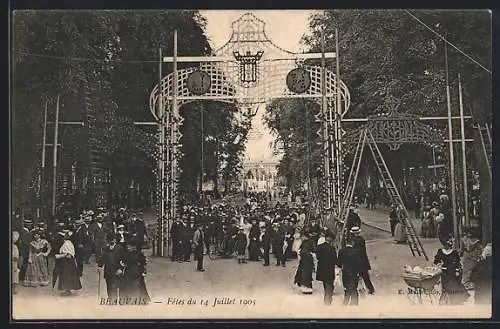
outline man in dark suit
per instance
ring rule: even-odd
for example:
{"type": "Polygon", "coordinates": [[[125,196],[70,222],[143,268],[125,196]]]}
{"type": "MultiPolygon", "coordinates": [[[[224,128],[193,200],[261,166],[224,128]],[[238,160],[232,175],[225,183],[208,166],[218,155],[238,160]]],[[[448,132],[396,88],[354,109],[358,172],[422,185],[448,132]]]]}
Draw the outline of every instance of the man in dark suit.
{"type": "Polygon", "coordinates": [[[361,269],[361,256],[359,250],[353,247],[352,236],[348,235],[345,245],[339,252],[338,256],[337,265],[342,268],[342,282],[345,290],[343,305],[358,305],[359,303],[358,286],[361,269]]]}
{"type": "Polygon", "coordinates": [[[286,266],[285,245],[286,240],[285,237],[286,233],[282,226],[278,224],[274,234],[273,235],[273,249],[275,252],[276,259],[277,261],[276,266],[280,266],[280,265],[284,267],[286,266]]]}
{"type": "Polygon", "coordinates": [[[182,243],[182,227],[183,225],[178,217],[177,217],[174,222],[171,226],[170,230],[170,234],[172,242],[172,261],[179,261],[179,262],[183,260],[182,243]]]}
{"type": "Polygon", "coordinates": [[[144,222],[142,218],[141,218],[135,214],[134,213],[131,219],[131,230],[128,231],[136,234],[135,237],[135,241],[137,248],[142,249],[142,248],[144,244],[146,232],[146,227],[144,222]]]}
{"type": "Polygon", "coordinates": [[[325,240],[320,242],[317,247],[316,258],[317,256],[317,263],[316,280],[323,282],[324,292],[324,305],[331,305],[334,287],[335,271],[335,267],[337,263],[337,254],[333,242],[334,238],[330,231],[326,231],[325,240]]]}
{"type": "Polygon", "coordinates": [[[89,232],[84,223],[83,217],[79,219],[77,221],[76,219],[75,224],[77,228],[72,241],[74,243],[75,251],[75,259],[77,266],[78,275],[81,277],[83,273],[83,269],[86,256],[86,244],[90,242],[90,237],[89,232]]]}
{"type": "Polygon", "coordinates": [[[108,298],[113,299],[118,298],[118,291],[123,274],[125,263],[125,251],[122,246],[117,243],[117,239],[115,234],[110,233],[108,236],[108,240],[109,244],[103,248],[102,256],[98,263],[98,271],[104,274],[104,278],[106,282],[108,298]]]}
{"type": "Polygon", "coordinates": [[[359,227],[352,227],[350,231],[352,237],[353,247],[359,250],[360,255],[361,259],[361,270],[360,274],[364,282],[369,294],[374,294],[375,289],[370,279],[369,272],[368,272],[371,268],[366,249],[366,244],[364,238],[360,234],[361,231],[359,227]]]}
{"type": "Polygon", "coordinates": [[[183,261],[188,262],[190,261],[192,250],[192,241],[194,234],[195,227],[194,226],[194,218],[192,215],[188,224],[186,220],[185,220],[183,224],[182,230],[182,234],[183,256],[183,261]]]}
{"type": "Polygon", "coordinates": [[[32,220],[24,219],[23,222],[23,227],[20,233],[20,237],[18,241],[19,250],[20,256],[20,264],[19,281],[22,282],[25,280],[28,263],[29,256],[30,252],[30,244],[32,241],[33,237],[31,233],[31,229],[33,226],[32,220]]]}
{"type": "Polygon", "coordinates": [[[265,227],[261,227],[261,233],[260,240],[263,251],[263,256],[264,262],[263,266],[269,266],[270,264],[270,248],[271,250],[272,237],[271,230],[265,227]]]}
{"type": "Polygon", "coordinates": [[[103,221],[103,217],[102,215],[98,215],[96,219],[96,222],[92,223],[90,228],[92,236],[93,248],[95,253],[96,263],[97,261],[98,263],[102,253],[102,248],[104,247],[106,240],[106,229],[104,226],[103,221]]]}

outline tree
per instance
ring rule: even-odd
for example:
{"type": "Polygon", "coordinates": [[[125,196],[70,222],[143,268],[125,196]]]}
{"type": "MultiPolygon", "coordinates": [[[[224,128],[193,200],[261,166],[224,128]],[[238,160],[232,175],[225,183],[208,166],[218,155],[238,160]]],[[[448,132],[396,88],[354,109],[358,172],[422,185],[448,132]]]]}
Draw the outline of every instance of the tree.
{"type": "MultiPolygon", "coordinates": [[[[61,156],[78,163],[79,185],[83,188],[94,177],[102,178],[101,188],[114,189],[123,189],[142,177],[141,186],[150,185],[142,193],[148,193],[152,183],[151,170],[155,166],[153,155],[156,150],[156,131],[150,128],[133,126],[133,121],[154,121],[149,109],[149,96],[152,88],[158,81],[158,49],[162,48],[164,57],[173,54],[173,31],[178,30],[178,55],[210,55],[211,48],[205,33],[205,20],[196,10],[170,11],[16,11],[13,22],[14,40],[13,80],[14,88],[12,117],[13,123],[13,176],[14,198],[27,200],[26,188],[36,174],[38,150],[43,112],[43,97],[61,96],[62,119],[70,121],[85,121],[86,127],[81,130],[61,128],[61,139],[64,145],[61,156]]],[[[222,173],[226,179],[233,177],[244,144],[246,126],[235,117],[237,106],[206,102],[200,102],[207,110],[208,118],[218,126],[207,125],[210,134],[217,137],[219,148],[217,152],[208,147],[205,152],[207,172],[211,179],[222,173]],[[230,145],[227,140],[240,133],[240,142],[230,145]]],[[[180,183],[186,187],[190,184],[190,173],[198,173],[199,161],[191,161],[200,132],[199,127],[192,130],[196,111],[186,110],[186,136],[191,136],[192,144],[187,138],[186,155],[190,161],[181,161],[181,168],[187,180],[180,183]]],[[[173,72],[171,65],[163,65],[164,76],[173,72]]],[[[60,175],[67,175],[68,164],[62,164],[60,175]]],[[[88,197],[95,199],[90,188],[88,197]]],[[[179,63],[179,70],[187,65],[179,63]]],[[[53,110],[54,101],[48,107],[53,110]]],[[[196,106],[188,103],[185,107],[196,106]]]]}
{"type": "Polygon", "coordinates": [[[283,157],[278,166],[278,175],[285,177],[288,189],[294,191],[300,190],[302,185],[308,181],[308,175],[313,179],[318,178],[318,171],[321,167],[322,160],[321,155],[321,147],[317,147],[320,140],[317,132],[320,128],[320,124],[316,122],[314,116],[319,113],[320,107],[318,104],[308,100],[292,99],[288,100],[284,100],[275,100],[267,105],[264,120],[276,137],[276,145],[281,146],[283,154],[283,157]]]}

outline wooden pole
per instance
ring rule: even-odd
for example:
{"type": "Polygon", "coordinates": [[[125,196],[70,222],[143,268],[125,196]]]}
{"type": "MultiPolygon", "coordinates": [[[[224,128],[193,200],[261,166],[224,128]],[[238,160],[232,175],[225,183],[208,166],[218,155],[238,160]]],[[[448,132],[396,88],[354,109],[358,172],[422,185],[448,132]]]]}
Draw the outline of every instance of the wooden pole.
{"type": "Polygon", "coordinates": [[[52,189],[52,214],[55,218],[56,212],[56,203],[57,181],[57,158],[58,146],[57,148],[58,140],[59,117],[59,107],[60,97],[61,96],[57,95],[56,109],[55,118],[54,128],[53,155],[53,166],[52,189]]]}
{"type": "Polygon", "coordinates": [[[342,113],[341,90],[340,70],[339,47],[339,33],[338,28],[335,28],[336,52],[335,51],[336,65],[336,105],[335,132],[336,154],[336,159],[337,175],[336,179],[337,195],[337,215],[341,213],[342,206],[341,202],[342,202],[341,192],[343,183],[343,159],[342,154],[341,131],[341,117],[342,113]]]}
{"type": "Polygon", "coordinates": [[[463,99],[462,92],[461,77],[458,73],[459,95],[460,116],[461,132],[461,142],[462,156],[463,188],[464,206],[465,222],[468,227],[470,223],[468,201],[468,191],[467,174],[466,151],[465,133],[464,116],[463,99]]]}
{"type": "Polygon", "coordinates": [[[460,239],[459,234],[459,229],[457,215],[456,193],[455,170],[455,165],[453,143],[452,116],[451,107],[450,90],[448,74],[448,64],[447,47],[445,43],[445,59],[446,81],[446,94],[447,98],[448,118],[449,151],[450,163],[450,172],[451,184],[450,188],[451,192],[452,209],[453,229],[454,235],[455,247],[458,248],[460,239]]]}
{"type": "MultiPolygon", "coordinates": [[[[177,191],[176,192],[177,166],[176,154],[177,146],[177,136],[178,126],[177,122],[178,110],[178,70],[177,66],[178,60],[178,34],[176,29],[174,30],[173,61],[173,75],[172,110],[170,116],[170,125],[171,133],[170,142],[172,146],[170,149],[172,152],[170,156],[170,162],[171,178],[169,195],[170,199],[170,216],[167,222],[167,233],[169,236],[170,219],[174,219],[176,215],[177,191]]],[[[167,252],[169,249],[170,244],[167,244],[167,252]]]]}
{"type": "Polygon", "coordinates": [[[321,31],[321,49],[322,53],[321,62],[321,92],[322,96],[321,109],[323,116],[323,132],[324,156],[323,154],[324,162],[324,183],[326,187],[326,199],[324,204],[323,215],[323,224],[326,224],[327,214],[331,207],[331,187],[329,155],[329,148],[328,141],[329,137],[328,128],[327,108],[326,99],[326,91],[325,50],[325,41],[324,28],[321,31]]]}
{"type": "Polygon", "coordinates": [[[165,238],[164,233],[165,235],[165,152],[165,118],[163,100],[162,66],[162,50],[163,49],[159,48],[159,65],[158,69],[159,73],[159,91],[158,95],[159,99],[159,113],[160,123],[159,127],[160,133],[160,142],[159,149],[160,153],[158,173],[159,177],[160,188],[159,203],[159,219],[160,239],[156,252],[160,257],[164,257],[164,250],[163,246],[165,238]]]}
{"type": "Polygon", "coordinates": [[[200,174],[200,195],[203,195],[203,187],[204,167],[204,112],[203,103],[200,103],[200,114],[201,134],[201,148],[200,165],[201,169],[200,174]]]}
{"type": "MultiPolygon", "coordinates": [[[[45,175],[46,153],[46,149],[47,127],[47,122],[48,102],[47,98],[45,101],[43,130],[42,144],[41,167],[39,177],[39,198],[40,202],[39,206],[40,212],[39,210],[40,217],[43,221],[44,213],[44,185],[45,175]]],[[[55,146],[57,149],[57,144],[55,146]]]]}

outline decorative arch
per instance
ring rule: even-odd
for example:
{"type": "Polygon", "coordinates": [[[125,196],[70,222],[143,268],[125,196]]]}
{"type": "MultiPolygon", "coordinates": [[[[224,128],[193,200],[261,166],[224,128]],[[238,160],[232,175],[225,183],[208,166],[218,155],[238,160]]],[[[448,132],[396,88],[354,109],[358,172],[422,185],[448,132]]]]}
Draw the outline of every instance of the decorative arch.
{"type": "Polygon", "coordinates": [[[357,143],[362,133],[365,129],[369,129],[374,137],[374,141],[378,144],[387,144],[391,150],[398,150],[402,144],[407,143],[427,145],[432,148],[442,148],[445,140],[444,134],[436,128],[423,123],[417,115],[403,113],[389,112],[387,113],[379,114],[368,117],[367,123],[357,128],[346,130],[346,134],[343,137],[343,142],[347,145],[345,149],[346,153],[353,153],[357,143]]]}
{"type": "MultiPolygon", "coordinates": [[[[159,145],[159,151],[156,156],[159,162],[158,177],[158,193],[166,199],[160,198],[158,206],[160,223],[166,215],[168,224],[169,218],[175,217],[177,210],[177,184],[180,171],[177,164],[180,155],[178,149],[182,136],[179,127],[184,122],[179,113],[180,106],[198,100],[211,100],[237,104],[240,110],[252,109],[258,104],[266,103],[274,99],[293,98],[307,98],[321,105],[324,96],[327,107],[318,119],[324,122],[324,135],[331,137],[336,129],[340,129],[340,122],[338,118],[342,118],[348,112],[350,105],[350,94],[346,85],[329,69],[325,68],[324,90],[322,86],[323,67],[306,64],[306,59],[319,58],[317,54],[298,54],[284,49],[274,44],[266,35],[264,22],[248,12],[232,24],[233,33],[227,43],[214,52],[215,58],[199,57],[199,61],[191,67],[179,70],[164,77],[152,90],[149,102],[150,110],[155,119],[159,122],[159,135],[166,137],[159,145]],[[286,77],[291,70],[299,67],[307,71],[312,81],[307,91],[299,94],[290,91],[286,83],[286,77]],[[202,70],[210,76],[211,82],[209,90],[201,96],[192,94],[187,87],[187,80],[190,74],[197,70],[202,70]],[[163,109],[163,119],[159,114],[160,96],[163,109]],[[246,72],[250,72],[251,79],[247,79],[246,72]]],[[[323,155],[326,169],[322,172],[325,177],[329,177],[335,172],[341,176],[341,170],[330,167],[325,164],[338,162],[339,157],[332,144],[332,138],[325,138],[326,150],[323,155]]],[[[333,185],[324,183],[322,200],[328,205],[332,194],[333,185]]],[[[258,174],[253,169],[251,174],[258,174]]],[[[323,208],[330,209],[330,205],[323,208]]],[[[330,54],[328,58],[335,56],[330,54]]]]}

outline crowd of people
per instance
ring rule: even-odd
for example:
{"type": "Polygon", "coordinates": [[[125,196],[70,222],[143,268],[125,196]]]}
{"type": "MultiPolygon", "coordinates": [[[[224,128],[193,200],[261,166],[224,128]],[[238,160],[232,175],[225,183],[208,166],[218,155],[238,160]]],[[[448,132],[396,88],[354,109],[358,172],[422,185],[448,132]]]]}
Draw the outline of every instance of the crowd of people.
{"type": "Polygon", "coordinates": [[[276,266],[286,267],[287,259],[300,259],[293,283],[305,294],[312,294],[313,273],[316,273],[316,280],[324,282],[324,300],[325,304],[331,304],[336,273],[336,267],[342,268],[342,280],[345,290],[345,305],[358,305],[358,281],[362,278],[369,293],[373,294],[375,290],[368,273],[371,268],[367,255],[365,242],[360,233],[361,220],[354,206],[350,210],[347,228],[348,232],[345,247],[340,249],[338,257],[335,245],[335,234],[328,228],[321,226],[319,219],[308,211],[308,204],[304,203],[299,206],[291,206],[287,203],[282,204],[278,202],[273,206],[267,203],[266,195],[254,194],[247,198],[245,204],[241,206],[222,204],[202,207],[184,206],[181,217],[174,222],[170,230],[170,238],[172,242],[172,261],[187,262],[193,253],[197,264],[196,271],[203,271],[203,255],[210,252],[212,246],[221,257],[228,258],[236,257],[238,265],[262,261],[262,266],[271,266],[270,254],[274,256],[276,266]]]}
{"type": "MultiPolygon", "coordinates": [[[[321,225],[320,218],[311,212],[307,202],[299,205],[278,202],[271,204],[267,194],[252,193],[248,195],[244,203],[239,205],[235,202],[214,204],[184,205],[169,229],[169,242],[172,248],[171,259],[175,262],[190,262],[193,256],[196,261],[196,271],[204,271],[203,256],[214,251],[221,258],[235,258],[238,265],[243,266],[249,262],[262,262],[262,266],[270,266],[273,257],[275,266],[285,267],[289,259],[299,259],[293,283],[304,294],[311,294],[314,272],[317,280],[324,284],[324,304],[331,305],[336,274],[341,273],[345,305],[359,305],[359,283],[361,279],[369,294],[374,294],[375,290],[369,274],[371,267],[361,229],[362,222],[355,205],[350,207],[346,225],[344,242],[337,251],[335,232],[321,225]]],[[[67,218],[57,221],[50,226],[41,222],[35,224],[29,220],[25,220],[21,229],[13,232],[12,243],[13,294],[17,292],[17,284],[33,287],[52,285],[64,294],[83,289],[81,279],[84,267],[95,262],[100,276],[106,282],[106,292],[109,299],[131,298],[144,305],[150,301],[144,278],[147,272],[147,262],[143,250],[155,246],[156,239],[151,239],[141,213],[121,208],[110,211],[99,207],[96,211],[85,211],[77,218],[67,218]]],[[[459,303],[461,296],[469,296],[474,289],[476,302],[482,303],[491,289],[491,244],[481,244],[474,230],[468,230],[460,246],[454,246],[450,236],[451,231],[443,229],[446,222],[442,220],[432,231],[437,233],[443,245],[436,255],[434,262],[443,267],[442,277],[443,295],[447,303],[459,303]]],[[[449,216],[449,200],[445,197],[439,197],[439,203],[434,202],[432,212],[438,216],[449,216]]],[[[392,234],[397,234],[397,216],[398,207],[394,206],[390,216],[392,234]]]]}
{"type": "Polygon", "coordinates": [[[31,220],[25,220],[20,231],[13,231],[12,266],[13,275],[12,286],[13,293],[17,294],[17,284],[29,287],[42,287],[50,284],[64,295],[69,295],[73,292],[82,289],[81,279],[85,265],[91,264],[91,259],[97,264],[99,272],[106,283],[108,298],[115,299],[119,294],[121,298],[140,299],[143,304],[150,301],[145,284],[144,277],[146,273],[146,259],[142,250],[148,247],[149,241],[144,222],[140,214],[129,211],[125,208],[119,208],[110,213],[103,208],[95,210],[84,211],[78,218],[67,217],[50,224],[39,222],[35,225],[31,220]]]}

